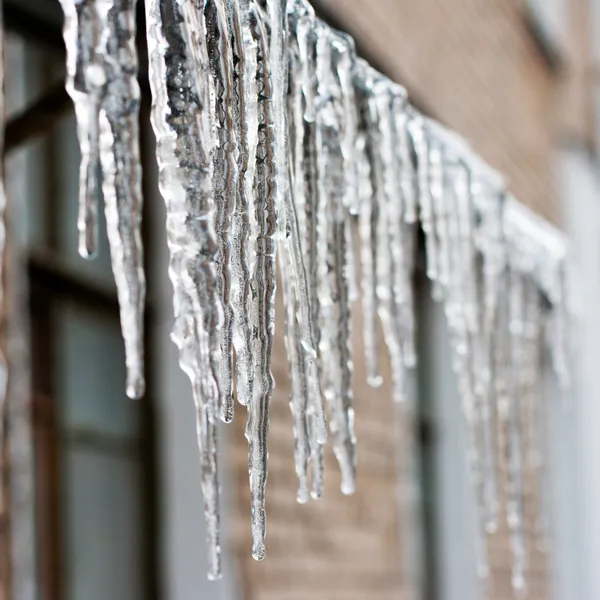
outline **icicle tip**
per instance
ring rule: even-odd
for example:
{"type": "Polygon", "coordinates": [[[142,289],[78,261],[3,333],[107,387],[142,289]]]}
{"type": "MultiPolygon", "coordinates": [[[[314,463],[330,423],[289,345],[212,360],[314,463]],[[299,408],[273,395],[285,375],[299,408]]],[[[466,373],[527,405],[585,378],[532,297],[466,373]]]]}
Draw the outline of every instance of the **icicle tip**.
{"type": "Polygon", "coordinates": [[[126,391],[128,397],[133,400],[139,400],[144,396],[145,392],[145,380],[143,375],[138,374],[128,376],[126,391]]]}
{"type": "Polygon", "coordinates": [[[260,561],[264,560],[266,553],[264,542],[263,540],[253,543],[252,555],[255,561],[260,561]]]}

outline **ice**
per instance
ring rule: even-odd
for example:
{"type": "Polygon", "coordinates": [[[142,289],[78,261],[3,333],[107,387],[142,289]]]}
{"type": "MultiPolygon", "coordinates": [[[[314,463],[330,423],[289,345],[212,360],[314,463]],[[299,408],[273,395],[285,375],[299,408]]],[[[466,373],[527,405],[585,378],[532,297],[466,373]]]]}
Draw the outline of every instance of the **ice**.
{"type": "MultiPolygon", "coordinates": [[[[317,19],[309,0],[146,0],[146,20],[160,189],[165,201],[175,315],[173,339],[179,349],[181,367],[190,378],[196,409],[211,579],[220,576],[219,487],[217,461],[217,421],[233,419],[235,395],[246,408],[254,558],[265,557],[269,408],[275,383],[271,371],[277,265],[282,286],[299,503],[322,496],[327,407],[331,442],[341,470],[341,492],[352,493],[356,485],[356,446],[352,388],[351,307],[360,294],[367,378],[370,386],[381,386],[381,335],[391,358],[393,393],[406,437],[404,451],[417,451],[409,430],[417,410],[408,372],[417,365],[413,276],[423,250],[434,299],[442,305],[450,334],[452,358],[467,423],[467,460],[475,490],[479,574],[488,574],[487,537],[496,530],[503,507],[508,515],[513,556],[512,580],[516,589],[525,588],[528,544],[523,511],[524,470],[531,469],[541,494],[545,466],[540,442],[543,405],[540,398],[541,354],[548,351],[564,397],[570,396],[570,306],[566,278],[567,245],[564,236],[508,194],[501,177],[480,160],[465,141],[411,106],[406,91],[357,57],[353,40],[317,19]],[[501,493],[498,474],[502,463],[508,475],[506,494],[501,493]],[[419,228],[424,232],[425,248],[419,248],[419,228]]],[[[145,289],[140,238],[141,198],[137,119],[140,97],[136,76],[134,0],[64,0],[69,92],[75,104],[81,149],[80,250],[86,256],[93,255],[100,170],[128,367],[128,394],[138,397],[143,393],[142,321],[145,289]]],[[[406,457],[407,474],[414,478],[415,458],[406,457]]]]}
{"type": "Polygon", "coordinates": [[[256,78],[256,45],[252,37],[249,21],[248,0],[227,0],[227,11],[234,61],[234,93],[232,106],[233,116],[233,132],[237,143],[238,179],[237,194],[232,220],[231,243],[231,274],[232,278],[231,301],[233,312],[233,341],[236,357],[236,389],[238,401],[247,406],[252,400],[254,376],[252,340],[252,324],[249,316],[250,304],[250,271],[254,253],[250,244],[251,218],[250,208],[253,204],[256,155],[258,132],[256,78]]]}
{"type": "Polygon", "coordinates": [[[271,71],[269,60],[269,42],[264,15],[258,6],[251,11],[250,21],[252,33],[257,45],[258,131],[258,142],[256,158],[256,189],[252,210],[255,227],[251,240],[255,255],[251,284],[251,310],[253,333],[253,351],[255,374],[253,397],[248,409],[248,418],[246,434],[249,444],[249,465],[253,546],[252,554],[255,559],[262,560],[265,555],[266,516],[265,511],[265,493],[268,468],[268,449],[269,407],[274,386],[274,381],[271,372],[271,359],[274,331],[275,259],[277,224],[277,193],[275,181],[277,167],[274,155],[278,135],[273,104],[274,92],[270,75],[271,71]]]}
{"type": "Polygon", "coordinates": [[[67,55],[67,90],[73,101],[77,118],[78,135],[81,154],[79,181],[79,214],[78,221],[80,254],[86,258],[94,256],[97,250],[97,217],[100,188],[98,177],[100,170],[100,114],[102,98],[106,82],[106,75],[103,58],[103,38],[108,32],[108,9],[112,3],[102,3],[95,0],[60,0],[64,14],[64,37],[67,55]]]}
{"type": "MultiPolygon", "coordinates": [[[[219,293],[223,309],[223,322],[221,332],[221,351],[219,367],[221,396],[221,418],[225,423],[233,420],[234,408],[233,385],[233,336],[234,318],[231,297],[231,247],[232,221],[236,200],[239,181],[238,176],[238,158],[239,152],[234,119],[235,88],[233,52],[225,4],[220,0],[206,0],[204,9],[207,34],[207,45],[211,72],[214,84],[214,126],[216,130],[216,140],[213,159],[213,175],[215,202],[215,227],[217,239],[217,252],[215,262],[219,293]]],[[[239,246],[237,246],[236,265],[239,269],[236,275],[243,278],[244,259],[239,254],[239,246]]],[[[235,284],[239,287],[245,284],[238,280],[235,284]]],[[[242,317],[238,309],[238,322],[242,317]]],[[[241,113],[238,105],[237,114],[241,113]]]]}
{"type": "MultiPolygon", "coordinates": [[[[292,396],[306,395],[305,408],[301,418],[306,422],[308,448],[297,448],[302,453],[307,452],[310,466],[310,494],[314,499],[322,496],[323,476],[323,444],[326,438],[326,427],[318,359],[320,332],[318,325],[318,274],[316,212],[318,204],[315,111],[316,87],[316,20],[312,6],[303,0],[296,0],[288,5],[288,31],[289,75],[288,115],[291,192],[287,199],[287,229],[283,244],[281,275],[285,285],[289,285],[294,294],[286,300],[294,302],[296,345],[303,350],[294,357],[290,355],[291,372],[300,371],[307,385],[302,389],[295,389],[299,379],[292,376],[292,396]],[[304,333],[299,329],[302,322],[304,333]],[[296,366],[293,359],[300,362],[296,366]]],[[[300,489],[298,498],[304,500],[300,489]]]]}
{"type": "Polygon", "coordinates": [[[328,27],[319,21],[316,28],[317,77],[316,130],[316,153],[318,180],[317,188],[318,192],[316,223],[317,228],[318,298],[317,324],[320,330],[319,350],[323,390],[329,409],[329,421],[333,442],[333,448],[341,470],[341,491],[345,494],[352,494],[355,489],[356,460],[355,456],[354,413],[352,406],[352,366],[349,342],[350,320],[349,289],[347,263],[348,255],[346,247],[349,237],[346,232],[349,225],[346,209],[347,164],[342,151],[344,105],[340,102],[341,92],[333,66],[332,49],[332,38],[328,27]]]}
{"type": "Polygon", "coordinates": [[[174,291],[175,324],[172,337],[179,350],[181,367],[190,379],[196,408],[198,440],[207,535],[209,579],[221,577],[219,489],[216,440],[219,405],[219,383],[220,333],[223,317],[215,264],[217,245],[214,223],[215,203],[212,184],[213,174],[212,96],[208,57],[201,2],[189,0],[147,0],[146,5],[146,21],[149,56],[149,76],[153,98],[152,121],[157,141],[157,158],[159,170],[159,187],[165,201],[167,213],[167,239],[171,257],[169,271],[174,291]]]}
{"type": "Polygon", "coordinates": [[[113,268],[121,311],[121,323],[125,345],[127,369],[127,394],[134,399],[144,394],[143,318],[145,295],[141,233],[142,200],[139,143],[139,118],[140,92],[137,80],[137,53],[135,45],[135,0],[82,1],[61,0],[65,17],[64,36],[67,53],[67,89],[75,105],[81,153],[78,226],[80,254],[87,258],[95,256],[97,241],[97,215],[101,184],[105,202],[106,221],[113,268]]]}
{"type": "Polygon", "coordinates": [[[121,314],[121,323],[125,346],[127,370],[127,394],[132,398],[140,398],[144,392],[144,308],[146,288],[141,235],[142,209],[141,169],[139,143],[139,121],[140,91],[137,79],[138,62],[135,41],[136,36],[135,15],[136,0],[114,0],[104,4],[103,10],[107,11],[102,20],[105,25],[98,50],[98,59],[102,61],[105,83],[100,107],[99,122],[100,161],[102,168],[102,185],[113,272],[116,282],[121,314]]]}
{"type": "Polygon", "coordinates": [[[355,77],[357,104],[359,112],[359,132],[357,142],[357,149],[359,178],[358,187],[360,200],[359,230],[361,242],[362,281],[361,281],[364,334],[365,359],[368,383],[374,387],[379,387],[382,382],[379,361],[379,328],[377,319],[379,304],[377,293],[378,280],[379,248],[377,233],[379,226],[380,214],[378,186],[381,185],[380,176],[373,167],[374,157],[377,152],[377,123],[373,119],[371,98],[378,75],[365,61],[358,60],[356,64],[355,77]]]}

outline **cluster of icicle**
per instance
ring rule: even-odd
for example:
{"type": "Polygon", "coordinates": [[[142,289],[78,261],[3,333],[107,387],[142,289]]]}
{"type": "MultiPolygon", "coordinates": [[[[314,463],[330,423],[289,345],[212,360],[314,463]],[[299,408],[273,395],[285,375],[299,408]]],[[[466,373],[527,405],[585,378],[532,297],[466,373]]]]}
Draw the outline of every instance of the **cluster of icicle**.
{"type": "Polygon", "coordinates": [[[86,258],[92,258],[97,252],[97,217],[99,198],[103,195],[113,271],[117,285],[127,365],[127,394],[132,398],[140,398],[144,392],[143,357],[143,312],[145,297],[145,284],[141,235],[141,220],[142,200],[139,143],[139,122],[140,90],[137,79],[138,63],[135,41],[136,27],[135,0],[61,0],[64,14],[64,36],[67,49],[67,89],[73,101],[77,118],[81,158],[79,185],[79,253],[86,258]]]}
{"type": "MultiPolygon", "coordinates": [[[[221,574],[217,422],[233,420],[234,398],[247,407],[253,550],[257,560],[265,556],[265,487],[267,478],[269,406],[274,386],[271,370],[277,259],[283,289],[299,503],[322,496],[323,450],[328,432],[340,467],[342,493],[354,492],[356,467],[350,336],[351,308],[361,293],[368,383],[381,385],[378,351],[382,330],[391,358],[396,402],[406,400],[405,371],[416,366],[413,276],[419,228],[424,232],[428,273],[435,297],[443,303],[452,340],[453,360],[469,425],[469,462],[479,500],[480,568],[486,573],[485,536],[497,527],[500,504],[497,477],[500,448],[506,449],[508,482],[507,512],[514,555],[513,585],[523,586],[526,554],[523,512],[523,473],[525,462],[532,461],[540,472],[540,456],[522,424],[538,422],[542,350],[549,347],[560,382],[567,386],[564,280],[565,243],[559,234],[508,195],[500,178],[474,157],[467,144],[410,106],[405,90],[356,57],[352,39],[320,22],[307,0],[146,0],[146,27],[160,189],[165,201],[175,315],[173,339],[179,349],[181,366],[191,380],[195,403],[209,552],[209,578],[221,574]]],[[[83,255],[94,252],[97,176],[101,173],[115,276],[117,280],[128,363],[130,396],[138,396],[143,389],[141,328],[144,285],[139,231],[141,199],[137,142],[139,91],[135,77],[134,0],[62,0],[66,16],[69,86],[76,107],[82,153],[80,230],[83,255]]]]}

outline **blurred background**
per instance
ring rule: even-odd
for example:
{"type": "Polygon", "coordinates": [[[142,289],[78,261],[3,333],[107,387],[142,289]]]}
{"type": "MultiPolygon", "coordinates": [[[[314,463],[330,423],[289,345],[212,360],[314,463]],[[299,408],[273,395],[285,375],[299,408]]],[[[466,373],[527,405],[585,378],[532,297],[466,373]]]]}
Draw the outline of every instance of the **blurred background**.
{"type": "MultiPolygon", "coordinates": [[[[394,600],[507,600],[512,597],[510,540],[505,527],[490,538],[491,576],[484,584],[475,570],[474,498],[466,471],[463,420],[452,370],[443,313],[430,299],[425,279],[417,278],[421,366],[414,383],[419,405],[419,424],[409,461],[399,448],[390,388],[375,390],[366,387],[359,335],[355,334],[356,426],[359,446],[357,494],[346,498],[339,493],[339,476],[331,455],[327,459],[325,498],[302,507],[297,504],[284,342],[280,332],[276,339],[273,369],[277,384],[272,406],[268,495],[267,559],[261,564],[252,560],[244,410],[238,409],[234,424],[221,430],[225,578],[217,584],[206,581],[204,533],[193,405],[188,382],[180,372],[169,334],[172,322],[171,286],[168,280],[163,203],[157,191],[144,52],[140,47],[143,94],[142,129],[145,201],[144,239],[149,287],[147,310],[147,395],[137,403],[124,395],[124,359],[115,291],[105,236],[97,260],[86,262],[77,255],[77,198],[79,153],[72,105],[64,90],[64,51],[59,0],[4,0],[8,123],[6,131],[6,177],[16,235],[10,241],[11,256],[26,267],[14,299],[29,315],[29,337],[14,340],[31,365],[31,383],[22,383],[26,409],[13,417],[12,428],[31,412],[33,453],[14,463],[10,478],[12,510],[5,508],[4,529],[9,537],[23,534],[21,553],[30,570],[4,577],[6,589],[26,589],[39,600],[394,600]]],[[[355,36],[359,53],[381,71],[403,85],[418,108],[471,140],[474,150],[504,175],[515,196],[558,226],[572,229],[590,274],[600,272],[597,160],[600,5],[598,0],[321,0],[313,3],[321,18],[355,36]]],[[[548,375],[549,453],[553,476],[548,497],[554,543],[550,555],[531,546],[527,597],[533,600],[599,600],[594,564],[600,530],[590,508],[599,497],[594,457],[596,412],[594,364],[589,365],[580,412],[555,410],[556,385],[548,375]]],[[[591,357],[600,337],[595,321],[579,341],[591,357]]],[[[592,314],[600,302],[592,277],[584,292],[592,314]]],[[[535,489],[526,489],[529,507],[540,501],[535,489]]]]}

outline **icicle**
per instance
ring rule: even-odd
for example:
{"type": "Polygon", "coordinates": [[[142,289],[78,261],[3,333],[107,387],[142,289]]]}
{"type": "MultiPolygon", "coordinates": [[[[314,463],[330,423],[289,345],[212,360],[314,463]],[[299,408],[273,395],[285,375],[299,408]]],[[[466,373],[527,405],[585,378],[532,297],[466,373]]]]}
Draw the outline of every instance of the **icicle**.
{"type": "Polygon", "coordinates": [[[433,261],[435,265],[435,277],[437,277],[438,296],[441,300],[445,295],[449,282],[450,273],[448,240],[447,214],[448,204],[447,191],[445,187],[445,172],[446,168],[444,151],[442,143],[434,135],[430,126],[428,130],[428,151],[427,158],[429,166],[429,196],[428,200],[431,204],[431,211],[435,216],[434,232],[429,235],[435,239],[437,243],[429,242],[429,252],[435,252],[436,256],[433,261]]]}
{"type": "Polygon", "coordinates": [[[356,249],[359,245],[358,240],[358,230],[355,224],[355,217],[359,216],[360,208],[358,185],[357,140],[358,132],[358,117],[353,77],[356,54],[354,40],[341,32],[332,31],[332,57],[335,75],[337,80],[336,87],[337,100],[340,104],[340,114],[343,136],[341,142],[341,149],[344,160],[345,183],[344,204],[346,208],[345,216],[348,223],[345,228],[347,253],[346,266],[350,302],[356,302],[359,297],[358,275],[356,265],[356,249]]]}
{"type": "Polygon", "coordinates": [[[416,230],[413,224],[416,218],[415,173],[408,138],[406,113],[408,104],[406,90],[395,85],[392,100],[392,122],[390,126],[393,131],[392,168],[396,181],[393,190],[394,197],[390,199],[394,208],[394,217],[389,223],[392,259],[394,264],[394,284],[393,295],[396,305],[396,317],[399,330],[404,364],[406,368],[414,368],[417,363],[415,340],[415,315],[412,280],[414,268],[416,236],[416,230]]]}
{"type": "Polygon", "coordinates": [[[238,148],[237,156],[239,177],[234,211],[232,219],[231,252],[231,274],[232,278],[231,301],[233,312],[233,342],[236,354],[236,388],[238,401],[243,405],[248,405],[251,401],[254,377],[251,322],[249,315],[250,289],[250,266],[254,260],[250,238],[250,207],[253,203],[256,154],[258,134],[257,100],[256,95],[256,45],[252,37],[249,22],[249,0],[227,0],[227,13],[231,37],[234,68],[234,91],[232,108],[234,125],[234,135],[238,148]]]}
{"type": "Polygon", "coordinates": [[[524,336],[524,284],[522,275],[512,268],[510,272],[509,297],[509,327],[511,362],[510,391],[508,413],[508,483],[506,512],[508,524],[511,531],[511,547],[513,556],[512,577],[512,586],[517,590],[522,590],[526,584],[525,578],[526,558],[524,511],[523,470],[524,466],[522,440],[521,406],[523,387],[523,375],[524,347],[526,343],[524,336]]]}
{"type": "Polygon", "coordinates": [[[100,135],[99,124],[101,103],[106,81],[106,76],[100,46],[103,34],[107,31],[107,12],[104,4],[91,0],[60,0],[64,14],[64,37],[67,54],[67,90],[73,101],[75,108],[81,154],[79,182],[79,215],[78,219],[79,239],[79,253],[86,258],[94,256],[97,250],[97,219],[99,191],[98,175],[100,168],[100,135]]]}
{"type": "Polygon", "coordinates": [[[159,185],[167,208],[167,239],[171,256],[169,272],[174,290],[175,325],[172,337],[179,349],[181,367],[190,378],[197,412],[198,441],[201,460],[201,476],[208,541],[209,579],[221,577],[219,490],[216,451],[216,428],[219,406],[219,381],[218,368],[222,315],[214,262],[217,249],[213,218],[215,208],[212,186],[212,156],[213,144],[211,125],[209,65],[200,2],[172,0],[146,0],[146,20],[149,56],[149,77],[153,98],[152,121],[157,140],[157,157],[159,169],[159,185]]]}
{"type": "Polygon", "coordinates": [[[526,389],[523,395],[524,402],[523,417],[525,433],[524,438],[524,444],[526,456],[525,466],[529,469],[534,485],[537,514],[535,521],[535,528],[538,538],[538,547],[542,550],[547,549],[548,543],[547,501],[545,485],[545,474],[546,467],[544,459],[547,453],[545,443],[545,416],[542,409],[542,337],[543,321],[542,298],[538,288],[532,278],[528,276],[526,290],[525,315],[524,322],[526,347],[523,353],[526,357],[525,372],[526,389]]]}
{"type": "Polygon", "coordinates": [[[485,204],[482,209],[479,239],[479,250],[483,260],[482,287],[482,302],[480,319],[481,325],[476,361],[475,375],[476,393],[482,405],[483,451],[483,505],[485,509],[485,528],[490,534],[497,529],[499,506],[497,478],[498,474],[496,405],[497,401],[493,385],[494,349],[497,342],[498,310],[498,299],[502,291],[502,282],[505,274],[506,262],[502,217],[503,195],[501,188],[492,188],[484,199],[485,204]]]}
{"type": "Polygon", "coordinates": [[[398,143],[397,154],[401,167],[399,174],[403,200],[403,210],[405,223],[412,224],[417,221],[418,213],[417,185],[415,169],[413,161],[409,130],[411,120],[410,111],[406,98],[401,97],[396,101],[395,112],[395,129],[398,143]]]}
{"type": "Polygon", "coordinates": [[[431,142],[426,123],[421,115],[413,114],[409,124],[409,130],[417,157],[418,195],[418,201],[421,224],[425,237],[427,256],[427,275],[432,283],[432,292],[436,300],[441,300],[441,283],[439,279],[439,259],[434,201],[433,195],[440,192],[441,184],[441,170],[440,165],[431,165],[429,146],[431,142]]]}
{"type": "Polygon", "coordinates": [[[320,21],[317,26],[317,69],[318,97],[316,109],[316,138],[318,183],[317,236],[317,258],[319,265],[318,314],[318,325],[321,331],[320,346],[321,371],[324,393],[328,404],[334,452],[339,463],[342,477],[341,490],[343,494],[352,494],[355,489],[356,458],[353,425],[354,415],[352,407],[352,367],[349,344],[350,321],[349,290],[346,265],[347,255],[346,243],[348,222],[344,205],[346,174],[346,167],[342,150],[342,126],[339,114],[344,108],[335,102],[341,96],[333,70],[332,53],[332,39],[326,26],[320,21]]]}
{"type": "Polygon", "coordinates": [[[113,0],[103,4],[102,20],[105,24],[97,51],[98,61],[101,61],[105,82],[100,106],[99,127],[100,155],[103,179],[102,185],[113,272],[115,277],[121,313],[121,324],[125,345],[127,369],[127,394],[132,398],[140,398],[144,392],[144,346],[143,341],[144,307],[146,287],[143,266],[143,252],[141,236],[142,202],[140,153],[139,148],[139,124],[140,91],[137,79],[137,65],[135,14],[136,0],[113,0]]]}
{"type": "MultiPolygon", "coordinates": [[[[220,0],[206,0],[204,10],[207,34],[208,53],[214,85],[214,109],[217,144],[214,153],[214,157],[215,225],[217,240],[216,269],[219,292],[223,309],[223,321],[221,337],[221,350],[219,367],[221,398],[220,417],[225,422],[229,422],[233,419],[234,409],[233,386],[233,309],[231,301],[231,277],[230,266],[231,256],[230,239],[232,231],[232,217],[235,207],[238,185],[238,156],[239,152],[234,125],[234,104],[235,98],[233,53],[224,2],[220,0]]],[[[240,261],[239,253],[236,258],[238,268],[240,261]]]]}
{"type": "Polygon", "coordinates": [[[360,124],[357,147],[359,170],[359,184],[360,206],[359,229],[361,241],[362,281],[361,283],[364,331],[365,360],[368,384],[378,388],[382,383],[379,362],[379,331],[377,318],[379,306],[378,296],[377,298],[379,249],[377,234],[379,227],[380,214],[378,185],[382,185],[378,175],[374,168],[375,155],[379,150],[377,143],[377,123],[373,121],[372,107],[369,103],[378,74],[363,61],[359,59],[356,64],[355,82],[360,124]]]}
{"type": "Polygon", "coordinates": [[[571,354],[569,341],[571,321],[565,290],[566,280],[564,260],[559,262],[560,266],[556,277],[558,281],[548,290],[548,295],[552,304],[552,308],[549,322],[547,340],[551,356],[553,369],[562,391],[563,399],[567,400],[571,391],[571,371],[569,360],[571,354]]]}
{"type": "MultiPolygon", "coordinates": [[[[302,241],[305,237],[301,231],[293,194],[286,181],[286,190],[282,199],[282,209],[287,227],[283,240],[283,246],[287,256],[287,273],[282,273],[282,277],[287,277],[291,278],[297,305],[296,317],[305,366],[309,397],[311,401],[310,412],[314,419],[316,444],[324,444],[327,438],[325,417],[318,371],[317,355],[309,287],[303,252],[302,241]]],[[[280,180],[285,179],[284,172],[289,174],[289,165],[280,165],[280,180]]],[[[283,151],[288,154],[287,140],[283,151]]]]}
{"type": "Polygon", "coordinates": [[[467,424],[467,460],[477,500],[477,547],[478,569],[480,576],[485,577],[489,570],[487,552],[486,530],[491,529],[495,509],[486,504],[485,498],[493,488],[488,477],[493,470],[486,470],[493,454],[490,445],[493,439],[488,430],[493,422],[486,409],[486,398],[480,384],[490,374],[484,375],[486,368],[485,352],[487,347],[481,335],[482,298],[478,292],[478,258],[471,218],[472,196],[479,193],[470,169],[462,163],[462,148],[447,136],[441,127],[430,121],[409,125],[416,148],[421,187],[419,191],[421,213],[435,215],[435,226],[430,222],[430,242],[427,246],[427,265],[433,264],[438,286],[435,293],[443,302],[451,340],[453,368],[456,374],[467,424]],[[421,160],[425,160],[428,166],[422,167],[421,160]]]}
{"type": "MultiPolygon", "coordinates": [[[[271,358],[274,330],[275,262],[275,236],[277,232],[277,193],[275,185],[276,167],[274,152],[276,148],[273,106],[273,95],[269,57],[268,39],[262,12],[256,7],[250,16],[252,33],[257,44],[258,115],[259,131],[256,161],[256,191],[253,212],[254,230],[252,234],[252,243],[255,247],[255,262],[251,285],[251,311],[254,332],[253,351],[256,377],[254,382],[253,399],[249,407],[246,433],[249,443],[249,465],[252,511],[253,558],[261,561],[265,555],[264,543],[266,532],[265,493],[268,465],[267,441],[269,420],[269,406],[274,385],[271,369],[271,358]]],[[[280,26],[277,21],[273,29],[280,26]]]]}
{"type": "MultiPolygon", "coordinates": [[[[297,497],[298,503],[306,503],[309,497],[308,474],[308,466],[311,456],[309,432],[309,423],[307,417],[307,411],[309,399],[308,388],[302,355],[302,350],[297,332],[296,305],[291,279],[287,277],[283,279],[286,333],[285,338],[290,368],[290,406],[293,423],[295,469],[299,482],[297,497]]],[[[287,267],[286,261],[281,259],[284,253],[279,253],[282,271],[287,267]]]]}
{"type": "Polygon", "coordinates": [[[399,311],[397,291],[396,273],[402,268],[402,241],[400,235],[402,224],[402,198],[398,183],[394,154],[395,141],[392,116],[392,90],[387,81],[381,80],[373,86],[373,95],[369,98],[370,116],[373,124],[371,145],[373,149],[377,149],[371,156],[371,167],[374,177],[378,206],[380,212],[376,234],[378,242],[376,267],[378,310],[383,326],[384,335],[390,355],[394,382],[394,399],[398,402],[402,400],[405,394],[404,385],[404,373],[403,340],[399,311]]]}
{"type": "MultiPolygon", "coordinates": [[[[300,307],[310,312],[296,316],[299,323],[303,323],[305,329],[303,346],[308,347],[307,340],[312,339],[310,347],[318,352],[321,330],[317,327],[319,303],[318,292],[318,270],[316,216],[318,203],[317,182],[315,111],[316,80],[315,31],[316,22],[313,10],[309,3],[302,0],[295,0],[289,7],[289,39],[291,95],[290,126],[292,179],[293,183],[288,214],[290,237],[285,244],[288,257],[288,271],[295,279],[302,274],[302,256],[306,257],[304,264],[305,280],[299,279],[297,295],[300,307]]],[[[310,389],[305,390],[308,394],[306,416],[309,434],[311,475],[311,497],[321,498],[323,486],[323,445],[326,435],[325,422],[317,355],[305,351],[304,362],[310,389]]],[[[282,277],[288,276],[284,271],[282,277]]]]}
{"type": "Polygon", "coordinates": [[[137,82],[137,55],[135,45],[135,0],[112,0],[108,2],[61,0],[65,18],[64,36],[67,49],[67,89],[75,104],[81,153],[78,227],[80,232],[79,251],[86,259],[95,255],[97,242],[97,217],[99,190],[98,176],[102,167],[107,226],[112,262],[121,310],[121,322],[125,344],[127,367],[127,394],[134,399],[144,394],[143,356],[143,315],[145,296],[145,283],[140,229],[142,200],[138,121],[140,94],[137,82]]]}

